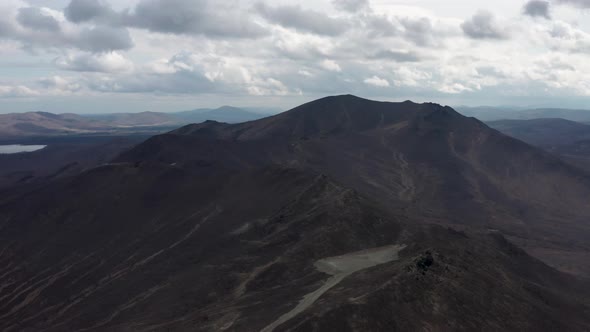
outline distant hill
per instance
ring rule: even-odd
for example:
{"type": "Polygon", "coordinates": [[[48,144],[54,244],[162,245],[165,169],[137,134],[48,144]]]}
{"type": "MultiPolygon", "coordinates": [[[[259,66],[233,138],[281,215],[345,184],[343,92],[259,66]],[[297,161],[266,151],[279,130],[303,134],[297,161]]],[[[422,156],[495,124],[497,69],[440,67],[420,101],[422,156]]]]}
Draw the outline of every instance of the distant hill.
{"type": "Polygon", "coordinates": [[[571,144],[581,140],[590,139],[590,125],[563,119],[549,118],[551,119],[515,120],[503,120],[486,122],[489,126],[513,137],[517,138],[530,144],[545,147],[550,147],[571,144]]]}
{"type": "Polygon", "coordinates": [[[99,123],[75,114],[55,114],[44,112],[31,112],[25,113],[0,114],[0,137],[39,135],[76,134],[92,132],[103,129],[103,125],[99,123]]]}
{"type": "Polygon", "coordinates": [[[171,113],[155,112],[127,113],[119,113],[88,115],[66,114],[56,114],[44,112],[16,113],[0,115],[0,138],[13,137],[40,136],[49,136],[69,134],[83,134],[111,132],[119,133],[121,130],[132,131],[142,128],[151,127],[178,127],[193,123],[198,123],[210,120],[228,123],[239,123],[263,118],[267,115],[249,110],[228,106],[224,106],[216,109],[200,109],[189,111],[171,113]]]}
{"type": "Polygon", "coordinates": [[[456,108],[458,112],[466,116],[477,118],[482,121],[493,121],[505,119],[524,120],[543,118],[560,118],[572,121],[581,122],[590,122],[590,110],[568,109],[550,108],[528,109],[517,109],[505,107],[467,107],[464,106],[456,108]]]}
{"type": "Polygon", "coordinates": [[[247,111],[243,109],[229,106],[223,106],[216,109],[200,109],[169,114],[181,123],[199,123],[208,120],[229,123],[236,123],[256,120],[265,117],[264,114],[247,111]]]}
{"type": "Polygon", "coordinates": [[[84,117],[100,123],[107,127],[129,127],[150,126],[173,125],[177,124],[177,121],[170,114],[158,112],[142,112],[138,113],[114,113],[101,115],[83,116],[84,117]]]}
{"type": "Polygon", "coordinates": [[[488,122],[487,124],[503,133],[528,143],[545,149],[560,156],[565,160],[577,166],[590,170],[590,125],[583,123],[561,119],[535,119],[531,120],[501,120],[488,122]]]}

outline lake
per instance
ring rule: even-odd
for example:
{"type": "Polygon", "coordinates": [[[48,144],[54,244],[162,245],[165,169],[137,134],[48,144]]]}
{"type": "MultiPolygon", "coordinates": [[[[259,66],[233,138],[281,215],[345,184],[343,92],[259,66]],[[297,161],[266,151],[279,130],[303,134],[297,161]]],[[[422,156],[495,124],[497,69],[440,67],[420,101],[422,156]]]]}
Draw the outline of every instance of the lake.
{"type": "Polygon", "coordinates": [[[15,145],[0,145],[0,154],[12,154],[26,152],[31,152],[36,151],[42,149],[46,147],[46,145],[23,145],[17,144],[15,145]]]}

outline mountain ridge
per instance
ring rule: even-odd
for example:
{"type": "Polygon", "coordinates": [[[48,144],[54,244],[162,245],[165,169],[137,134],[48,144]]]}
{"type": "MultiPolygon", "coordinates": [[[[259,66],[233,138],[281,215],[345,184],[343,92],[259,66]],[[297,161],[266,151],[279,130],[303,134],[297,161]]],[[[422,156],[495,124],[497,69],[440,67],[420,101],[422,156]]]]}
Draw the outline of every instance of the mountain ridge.
{"type": "Polygon", "coordinates": [[[0,328],[10,330],[33,328],[54,331],[77,329],[125,331],[131,329],[167,329],[184,331],[261,330],[270,326],[276,331],[343,330],[504,330],[537,331],[541,329],[580,330],[590,329],[590,298],[587,235],[589,175],[542,150],[506,136],[480,122],[437,104],[386,103],[339,96],[312,102],[271,118],[236,124],[209,121],[150,138],[106,164],[73,177],[59,179],[42,188],[0,200],[0,272],[10,283],[1,289],[0,328]],[[345,263],[392,246],[400,249],[397,257],[360,269],[348,275],[330,275],[317,268],[318,263],[338,257],[345,263]],[[297,313],[302,300],[307,306],[297,313]]]}

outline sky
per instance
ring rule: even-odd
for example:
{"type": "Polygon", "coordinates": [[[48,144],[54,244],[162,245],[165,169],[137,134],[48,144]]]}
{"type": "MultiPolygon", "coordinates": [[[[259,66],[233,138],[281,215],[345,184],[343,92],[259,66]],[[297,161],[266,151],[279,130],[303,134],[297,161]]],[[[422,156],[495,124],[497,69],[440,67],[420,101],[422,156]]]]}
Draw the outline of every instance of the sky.
{"type": "Polygon", "coordinates": [[[1,0],[0,5],[0,113],[35,111],[89,113],[156,111],[175,111],[226,105],[246,107],[276,107],[287,109],[326,95],[351,94],[373,99],[397,101],[435,102],[447,105],[590,108],[590,0],[445,0],[94,0],[1,0]]]}

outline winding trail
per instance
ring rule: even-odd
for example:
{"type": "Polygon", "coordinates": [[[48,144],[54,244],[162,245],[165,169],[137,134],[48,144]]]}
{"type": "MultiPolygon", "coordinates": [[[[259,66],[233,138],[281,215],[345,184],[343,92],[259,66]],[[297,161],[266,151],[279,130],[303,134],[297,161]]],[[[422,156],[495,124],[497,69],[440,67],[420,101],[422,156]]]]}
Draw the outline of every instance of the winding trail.
{"type": "Polygon", "coordinates": [[[344,255],[321,259],[315,262],[314,266],[321,272],[332,275],[320,288],[304,296],[303,298],[295,308],[279,317],[278,319],[261,330],[261,332],[271,332],[277,327],[293,318],[307,309],[325,293],[339,283],[348,276],[356,272],[375,266],[387,263],[399,259],[398,253],[407,246],[404,245],[393,245],[389,246],[365,250],[344,255]]]}

